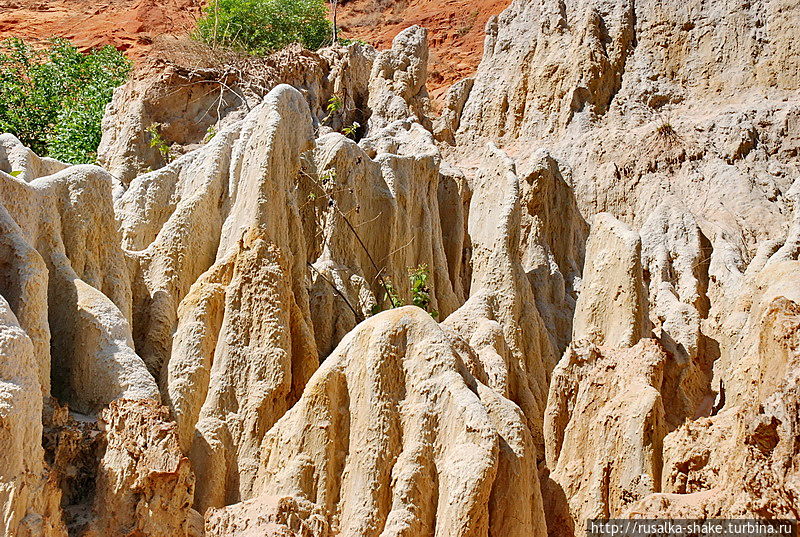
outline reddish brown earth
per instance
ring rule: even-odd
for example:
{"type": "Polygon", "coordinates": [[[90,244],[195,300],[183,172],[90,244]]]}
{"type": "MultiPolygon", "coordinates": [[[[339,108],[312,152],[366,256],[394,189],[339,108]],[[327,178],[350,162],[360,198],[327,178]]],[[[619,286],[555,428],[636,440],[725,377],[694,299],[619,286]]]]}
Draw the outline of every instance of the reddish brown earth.
{"type": "Polygon", "coordinates": [[[343,37],[361,39],[381,48],[388,48],[395,35],[408,26],[417,24],[428,29],[431,52],[428,86],[434,99],[440,97],[449,85],[474,73],[482,56],[485,24],[491,16],[499,13],[509,5],[510,0],[350,0],[341,5],[338,21],[343,37]]]}
{"type": "MultiPolygon", "coordinates": [[[[154,41],[161,35],[189,36],[203,1],[197,0],[0,0],[0,39],[16,36],[41,41],[55,36],[70,39],[83,49],[110,44],[125,52],[139,64],[148,58],[154,41]]],[[[484,26],[489,17],[503,10],[511,0],[349,0],[339,7],[338,21],[343,37],[365,40],[379,48],[388,48],[395,35],[408,26],[418,24],[430,29],[429,40],[431,47],[429,87],[434,98],[440,97],[451,83],[474,73],[482,54],[484,26]]]]}
{"type": "Polygon", "coordinates": [[[162,34],[179,35],[189,35],[199,10],[199,0],[0,0],[0,39],[16,36],[28,39],[41,40],[57,37],[70,39],[83,49],[110,44],[123,51],[138,62],[145,58],[155,38],[162,34]]]}

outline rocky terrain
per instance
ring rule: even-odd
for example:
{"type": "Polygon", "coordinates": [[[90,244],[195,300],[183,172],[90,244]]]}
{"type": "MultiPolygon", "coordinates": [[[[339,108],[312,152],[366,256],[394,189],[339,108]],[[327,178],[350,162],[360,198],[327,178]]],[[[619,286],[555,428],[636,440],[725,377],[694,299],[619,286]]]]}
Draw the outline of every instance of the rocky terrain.
{"type": "Polygon", "coordinates": [[[440,105],[443,96],[449,86],[463,78],[474,75],[482,54],[485,24],[491,16],[498,14],[509,5],[510,0],[482,0],[477,2],[466,0],[347,0],[341,2],[338,12],[338,21],[344,36],[365,41],[380,49],[389,48],[393,39],[399,32],[412,25],[422,26],[429,31],[429,71],[427,84],[434,106],[440,105]]]}
{"type": "Polygon", "coordinates": [[[615,517],[799,517],[800,494],[800,61],[797,0],[662,3],[655,0],[517,0],[487,23],[482,60],[474,76],[450,86],[440,115],[430,112],[428,31],[416,25],[401,32],[386,51],[359,44],[310,52],[292,47],[256,65],[168,65],[138,72],[107,109],[98,165],[71,166],[35,155],[10,134],[0,136],[0,532],[10,536],[440,536],[551,537],[581,535],[587,519],[615,517]],[[386,309],[390,287],[409,304],[408,270],[427,265],[431,313],[412,305],[386,309]],[[144,130],[158,122],[174,149],[169,158],[150,145],[144,130]],[[332,96],[343,106],[327,110],[332,96]]]}
{"type": "MultiPolygon", "coordinates": [[[[111,45],[124,52],[138,65],[142,66],[192,47],[189,38],[205,3],[201,0],[49,0],[0,0],[0,40],[10,37],[21,37],[35,41],[43,41],[55,37],[67,38],[83,49],[111,45]]],[[[417,0],[409,1],[365,0],[341,0],[336,16],[340,33],[345,38],[362,40],[380,49],[390,48],[393,37],[409,26],[420,25],[429,30],[430,72],[427,82],[434,104],[438,105],[449,86],[464,77],[474,75],[481,55],[485,24],[490,16],[498,14],[509,4],[509,0],[482,0],[478,2],[463,0],[417,0]]]]}

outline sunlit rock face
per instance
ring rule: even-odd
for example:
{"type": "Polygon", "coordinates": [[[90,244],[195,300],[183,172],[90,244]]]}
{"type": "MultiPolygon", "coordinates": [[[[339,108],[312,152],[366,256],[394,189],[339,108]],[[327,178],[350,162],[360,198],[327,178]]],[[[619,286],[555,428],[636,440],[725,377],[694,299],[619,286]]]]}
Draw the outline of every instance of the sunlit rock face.
{"type": "Polygon", "coordinates": [[[99,166],[72,166],[35,155],[11,135],[0,135],[0,532],[17,536],[458,536],[577,536],[589,517],[797,517],[800,344],[800,142],[796,32],[797,6],[777,0],[749,4],[518,0],[488,23],[483,60],[475,76],[453,86],[441,112],[433,114],[426,89],[429,32],[416,26],[401,32],[383,52],[360,44],[308,52],[293,46],[268,60],[268,77],[241,71],[228,87],[242,97],[204,117],[217,97],[200,93],[185,69],[141,73],[117,92],[107,113],[99,166]],[[156,120],[176,136],[176,158],[167,164],[146,142],[142,130],[156,120]]]}

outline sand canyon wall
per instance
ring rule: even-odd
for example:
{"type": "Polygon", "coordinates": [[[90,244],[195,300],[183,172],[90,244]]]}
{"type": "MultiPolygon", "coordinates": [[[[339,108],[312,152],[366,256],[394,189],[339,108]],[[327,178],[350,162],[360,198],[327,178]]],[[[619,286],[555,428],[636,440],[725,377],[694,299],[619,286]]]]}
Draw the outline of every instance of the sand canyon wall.
{"type": "Polygon", "coordinates": [[[0,533],[16,536],[555,536],[580,534],[587,518],[621,516],[726,516],[797,517],[800,492],[800,338],[800,69],[794,36],[800,5],[787,0],[748,4],[518,0],[486,25],[484,56],[476,75],[453,86],[440,116],[430,113],[428,32],[417,25],[400,33],[385,52],[359,44],[313,52],[287,49],[252,73],[241,70],[220,88],[220,71],[173,65],[163,72],[142,72],[116,93],[105,119],[98,166],[71,166],[34,155],[10,135],[0,136],[0,296],[0,533]],[[411,305],[407,270],[427,266],[427,307],[388,308],[391,294],[411,305]],[[176,158],[167,163],[147,142],[143,130],[155,121],[175,143],[176,158]],[[338,111],[325,109],[332,95],[343,103],[338,111]]]}

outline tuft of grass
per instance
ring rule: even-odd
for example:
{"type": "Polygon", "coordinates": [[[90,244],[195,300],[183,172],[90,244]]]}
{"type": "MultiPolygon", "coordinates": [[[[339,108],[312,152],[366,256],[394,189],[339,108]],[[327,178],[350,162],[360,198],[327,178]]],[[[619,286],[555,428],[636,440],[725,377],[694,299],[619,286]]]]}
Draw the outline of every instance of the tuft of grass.
{"type": "Polygon", "coordinates": [[[677,134],[673,127],[668,121],[664,120],[657,128],[656,130],[659,135],[665,138],[672,138],[677,136],[677,134]]]}

